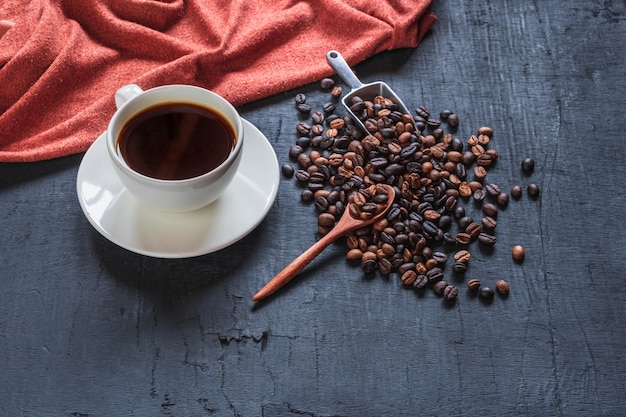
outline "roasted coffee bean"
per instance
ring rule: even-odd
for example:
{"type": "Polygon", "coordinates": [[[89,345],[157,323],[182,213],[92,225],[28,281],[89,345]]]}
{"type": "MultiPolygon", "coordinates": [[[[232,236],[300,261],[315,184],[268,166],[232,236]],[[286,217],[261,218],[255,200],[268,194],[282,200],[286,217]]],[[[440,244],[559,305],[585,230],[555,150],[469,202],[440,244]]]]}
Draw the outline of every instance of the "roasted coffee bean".
{"type": "Polygon", "coordinates": [[[430,283],[434,283],[442,280],[444,275],[442,269],[438,267],[436,267],[427,271],[426,274],[427,278],[430,283]]]}
{"type": "Polygon", "coordinates": [[[523,172],[528,174],[532,172],[534,169],[535,163],[533,159],[531,158],[526,158],[522,160],[521,164],[521,168],[523,172]]]}
{"type": "Polygon", "coordinates": [[[300,104],[305,103],[307,98],[306,99],[306,95],[302,93],[298,93],[295,97],[296,106],[298,104],[300,104]]]}
{"type": "Polygon", "coordinates": [[[417,274],[415,270],[408,270],[401,275],[401,278],[402,282],[406,285],[411,285],[416,281],[417,275],[417,274]]]}
{"type": "MultiPolygon", "coordinates": [[[[332,113],[336,110],[337,105],[335,103],[329,102],[327,103],[325,103],[323,107],[323,111],[327,114],[332,113]]],[[[327,122],[329,122],[333,120],[331,118],[327,118],[327,122]]]]}
{"type": "Polygon", "coordinates": [[[438,234],[439,230],[440,230],[436,224],[431,221],[425,221],[422,225],[422,229],[425,234],[429,237],[433,238],[438,234]]]}
{"type": "Polygon", "coordinates": [[[342,87],[340,86],[334,86],[331,91],[331,96],[336,99],[340,97],[342,95],[343,91],[342,87]]]}
{"type": "Polygon", "coordinates": [[[465,250],[459,250],[461,251],[457,251],[454,255],[454,258],[455,262],[459,262],[466,263],[471,259],[471,254],[469,251],[465,250]]]}
{"type": "Polygon", "coordinates": [[[308,182],[310,178],[310,175],[307,171],[303,169],[299,169],[295,174],[296,179],[301,182],[308,182]]]}
{"type": "Polygon", "coordinates": [[[300,103],[302,104],[298,104],[297,107],[298,111],[303,114],[308,114],[312,111],[312,107],[310,104],[306,103],[300,103]]]}
{"type": "Polygon", "coordinates": [[[447,109],[445,109],[440,112],[440,118],[445,121],[445,120],[449,119],[448,118],[452,113],[452,111],[447,109]]]}
{"type": "Polygon", "coordinates": [[[474,191],[473,195],[473,199],[477,202],[481,202],[485,199],[486,195],[486,192],[482,189],[478,189],[474,191]]]}
{"type": "Polygon", "coordinates": [[[527,190],[528,195],[533,199],[537,199],[540,193],[540,189],[538,185],[533,183],[532,183],[528,185],[527,190]]]}
{"type": "Polygon", "coordinates": [[[375,272],[378,268],[378,264],[376,260],[372,259],[365,260],[367,261],[362,262],[362,269],[366,274],[370,274],[375,272]]]}
{"type": "Polygon", "coordinates": [[[463,232],[459,233],[455,236],[455,238],[456,242],[461,245],[468,245],[471,243],[472,239],[471,235],[467,233],[463,232]]]}
{"type": "Polygon", "coordinates": [[[287,178],[290,178],[294,176],[294,173],[295,171],[292,165],[286,163],[281,166],[281,170],[283,175],[287,178]]]}
{"type": "Polygon", "coordinates": [[[430,113],[428,109],[426,107],[422,106],[421,106],[416,109],[416,114],[424,119],[428,119],[430,117],[430,113]]]}
{"type": "Polygon", "coordinates": [[[511,189],[511,196],[515,199],[519,199],[522,195],[523,191],[521,186],[517,185],[513,185],[511,189]]]}
{"type": "Polygon", "coordinates": [[[468,264],[464,262],[456,262],[452,265],[452,269],[454,273],[458,274],[462,274],[466,272],[468,268],[468,264]]]}
{"type": "Polygon", "coordinates": [[[482,229],[480,224],[476,222],[472,222],[466,227],[465,232],[469,234],[472,238],[476,238],[481,232],[481,228],[482,229]]]}
{"type": "Polygon", "coordinates": [[[481,127],[477,130],[477,134],[480,135],[485,135],[491,138],[493,135],[493,129],[490,127],[483,126],[485,127],[481,127]]]}
{"type": "Polygon", "coordinates": [[[309,202],[313,200],[314,198],[314,194],[311,190],[307,189],[305,189],[301,191],[301,201],[305,202],[309,202]]]}
{"type": "Polygon", "coordinates": [[[327,90],[332,89],[335,85],[335,81],[331,78],[323,78],[320,82],[320,86],[323,90],[327,90]]]}
{"type": "Polygon", "coordinates": [[[414,288],[419,290],[425,288],[428,284],[428,279],[426,275],[422,274],[418,274],[414,282],[413,281],[413,286],[414,288]]]}
{"type": "Polygon", "coordinates": [[[512,249],[512,255],[513,259],[517,262],[520,262],[524,260],[525,256],[525,248],[521,245],[515,245],[512,249]]]}
{"type": "Polygon", "coordinates": [[[479,180],[483,180],[487,175],[487,169],[486,171],[485,167],[479,166],[475,166],[473,172],[474,170],[474,176],[479,180]]]}
{"type": "Polygon", "coordinates": [[[459,126],[460,122],[457,114],[453,113],[449,115],[447,119],[448,126],[454,130],[459,126]]]}
{"type": "Polygon", "coordinates": [[[465,217],[466,212],[464,207],[460,206],[457,206],[455,209],[454,213],[454,217],[458,219],[465,217]]]}
{"type": "Polygon", "coordinates": [[[442,122],[436,119],[427,119],[426,122],[427,127],[431,130],[431,131],[440,127],[441,123],[442,122]]]}
{"type": "Polygon", "coordinates": [[[433,284],[432,288],[434,293],[439,296],[443,296],[444,291],[447,286],[448,288],[448,284],[445,280],[441,280],[433,284]]]}
{"type": "Polygon", "coordinates": [[[304,151],[303,147],[299,145],[295,144],[291,146],[289,152],[289,157],[292,159],[297,159],[299,155],[303,153],[304,151]]]}
{"type": "Polygon", "coordinates": [[[493,156],[487,153],[482,153],[476,157],[476,163],[480,166],[484,167],[488,167],[492,165],[493,161],[493,156]]]}
{"type": "Polygon", "coordinates": [[[448,258],[448,256],[446,253],[438,251],[434,252],[433,251],[432,258],[440,265],[442,265],[446,263],[448,258]]]}
{"type": "Polygon", "coordinates": [[[299,134],[306,135],[310,134],[311,130],[311,126],[307,123],[303,121],[297,124],[296,129],[299,134]]]}
{"type": "Polygon", "coordinates": [[[493,218],[489,216],[486,216],[481,219],[481,222],[483,226],[483,228],[491,230],[495,229],[497,225],[497,221],[493,218]]]}
{"type": "Polygon", "coordinates": [[[390,260],[386,258],[383,258],[378,261],[378,268],[379,272],[383,275],[388,275],[392,272],[393,268],[393,265],[390,260]]]}
{"type": "Polygon", "coordinates": [[[465,216],[463,217],[462,217],[457,221],[459,228],[465,230],[470,224],[474,222],[473,218],[470,216],[465,216]]]}
{"type": "Polygon", "coordinates": [[[479,296],[484,299],[486,300],[490,300],[493,299],[494,295],[494,290],[489,287],[481,287],[479,291],[479,296]]]}
{"type": "Polygon", "coordinates": [[[311,114],[311,119],[312,123],[316,125],[320,125],[324,122],[325,118],[325,117],[324,113],[320,111],[316,111],[311,114]]]}
{"type": "Polygon", "coordinates": [[[507,193],[503,192],[502,192],[496,197],[496,201],[499,206],[504,208],[508,206],[509,200],[509,196],[507,193]]]}
{"type": "Polygon", "coordinates": [[[495,282],[496,289],[501,295],[505,297],[508,296],[508,295],[510,291],[510,287],[507,281],[503,280],[499,280],[495,282]]]}
{"type": "Polygon", "coordinates": [[[321,213],[318,217],[318,223],[320,226],[327,227],[333,227],[336,221],[335,217],[332,214],[328,213],[321,213]]]}
{"type": "Polygon", "coordinates": [[[478,236],[478,242],[482,244],[487,246],[491,246],[495,245],[496,241],[496,236],[485,233],[480,233],[478,236]]]}
{"type": "Polygon", "coordinates": [[[482,205],[482,211],[483,211],[485,215],[495,218],[497,217],[499,211],[497,207],[493,204],[489,203],[486,203],[482,205]]]}
{"type": "Polygon", "coordinates": [[[470,279],[467,283],[468,289],[471,291],[476,291],[480,288],[481,282],[480,284],[480,280],[476,279],[470,279]]]}
{"type": "Polygon", "coordinates": [[[458,294],[458,289],[457,287],[452,285],[448,285],[444,290],[443,295],[444,299],[449,302],[454,300],[457,298],[458,294]]]}
{"type": "Polygon", "coordinates": [[[485,186],[485,190],[489,196],[494,198],[498,196],[501,192],[501,191],[500,187],[496,184],[490,183],[485,186]]]}
{"type": "Polygon", "coordinates": [[[451,233],[444,233],[443,241],[447,244],[450,245],[456,245],[457,242],[455,237],[456,236],[451,233]]]}
{"type": "Polygon", "coordinates": [[[319,212],[323,212],[327,211],[330,205],[328,201],[325,197],[321,196],[316,198],[315,197],[314,203],[315,207],[319,212]]]}

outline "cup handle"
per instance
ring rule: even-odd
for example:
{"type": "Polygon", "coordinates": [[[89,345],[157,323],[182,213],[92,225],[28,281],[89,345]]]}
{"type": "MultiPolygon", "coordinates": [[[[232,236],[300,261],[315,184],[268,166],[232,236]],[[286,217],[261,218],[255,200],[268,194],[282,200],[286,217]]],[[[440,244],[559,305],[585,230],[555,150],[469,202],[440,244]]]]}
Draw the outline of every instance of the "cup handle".
{"type": "Polygon", "coordinates": [[[119,108],[125,103],[134,97],[138,95],[144,91],[137,85],[133,84],[130,84],[123,87],[116,91],[115,95],[115,99],[116,107],[119,108]]]}

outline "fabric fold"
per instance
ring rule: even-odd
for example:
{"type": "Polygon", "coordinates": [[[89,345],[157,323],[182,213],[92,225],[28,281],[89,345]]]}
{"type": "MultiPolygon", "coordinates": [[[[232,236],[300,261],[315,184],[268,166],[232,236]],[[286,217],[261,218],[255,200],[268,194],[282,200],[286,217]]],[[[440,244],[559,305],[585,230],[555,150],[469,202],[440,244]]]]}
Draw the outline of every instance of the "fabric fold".
{"type": "Polygon", "coordinates": [[[177,83],[203,86],[220,94],[237,106],[306,84],[333,74],[325,59],[326,50],[338,49],[352,65],[385,50],[416,46],[437,18],[426,10],[432,0],[331,0],[309,1],[283,0],[220,0],[209,2],[196,0],[5,0],[0,16],[5,33],[0,38],[0,161],[33,161],[54,158],[84,151],[104,130],[115,109],[113,94],[121,86],[134,82],[145,89],[160,85],[177,83]]]}

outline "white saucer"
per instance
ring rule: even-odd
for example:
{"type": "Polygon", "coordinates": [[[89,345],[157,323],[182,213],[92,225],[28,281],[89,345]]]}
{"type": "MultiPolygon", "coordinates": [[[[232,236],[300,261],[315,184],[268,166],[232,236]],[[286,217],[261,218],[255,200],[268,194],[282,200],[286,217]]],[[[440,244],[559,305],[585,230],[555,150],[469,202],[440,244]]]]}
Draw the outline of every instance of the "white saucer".
{"type": "Polygon", "coordinates": [[[236,242],[248,234],[265,218],[275,199],[279,184],[279,170],[277,158],[271,145],[265,136],[250,122],[243,120],[245,143],[239,172],[223,196],[211,205],[195,211],[186,213],[172,213],[159,211],[144,205],[127,192],[119,180],[107,153],[103,133],[86,152],[79,167],[77,178],[77,193],[82,210],[93,227],[105,237],[117,245],[139,254],[162,258],[182,258],[203,255],[219,250],[236,242]]]}

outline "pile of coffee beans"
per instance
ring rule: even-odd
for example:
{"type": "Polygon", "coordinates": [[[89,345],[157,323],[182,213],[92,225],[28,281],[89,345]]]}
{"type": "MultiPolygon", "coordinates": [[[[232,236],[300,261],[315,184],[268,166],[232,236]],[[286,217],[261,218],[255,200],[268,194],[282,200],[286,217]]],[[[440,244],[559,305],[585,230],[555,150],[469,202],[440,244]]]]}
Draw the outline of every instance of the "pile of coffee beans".
{"type": "MultiPolygon", "coordinates": [[[[380,192],[379,184],[391,185],[396,193],[392,206],[383,218],[348,235],[346,239],[348,260],[358,262],[365,273],[398,274],[402,283],[421,291],[428,288],[448,302],[454,302],[459,288],[443,279],[449,253],[454,253],[452,265],[453,282],[461,282],[468,267],[471,254],[468,248],[475,242],[486,247],[495,245],[498,213],[509,204],[509,195],[496,184],[487,180],[489,169],[498,161],[498,151],[492,146],[494,130],[486,126],[478,128],[466,141],[455,136],[460,120],[454,112],[445,109],[436,117],[425,107],[418,107],[414,114],[403,114],[396,103],[386,97],[355,97],[350,104],[351,110],[358,114],[366,128],[365,133],[350,116],[342,115],[336,103],[343,91],[329,77],[320,83],[322,89],[331,91],[329,101],[317,112],[302,93],[294,99],[301,120],[296,125],[297,139],[288,152],[292,163],[283,164],[282,171],[286,177],[294,176],[302,188],[301,201],[314,204],[320,235],[327,234],[346,209],[354,211],[353,217],[365,218],[386,205],[385,194],[380,192]],[[471,202],[481,206],[481,219],[473,219],[462,205],[471,202]]],[[[474,279],[468,282],[468,288],[486,299],[492,299],[495,291],[474,279]]],[[[501,279],[495,287],[503,297],[509,293],[508,284],[501,279]]],[[[535,164],[525,160],[522,167],[526,173],[535,164]]],[[[510,191],[518,199],[516,188],[510,191]]]]}

